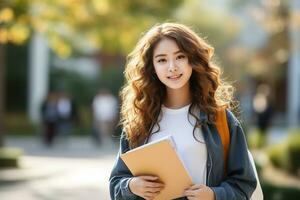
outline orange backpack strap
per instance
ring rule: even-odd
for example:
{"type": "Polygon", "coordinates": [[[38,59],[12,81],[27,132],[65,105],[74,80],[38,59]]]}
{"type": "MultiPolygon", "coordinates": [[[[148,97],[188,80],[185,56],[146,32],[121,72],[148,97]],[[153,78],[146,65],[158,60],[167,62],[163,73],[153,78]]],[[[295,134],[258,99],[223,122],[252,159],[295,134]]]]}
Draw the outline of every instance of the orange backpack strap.
{"type": "Polygon", "coordinates": [[[227,164],[228,155],[230,140],[230,135],[228,126],[227,121],[225,106],[222,107],[221,107],[217,110],[216,119],[216,125],[218,132],[220,136],[223,147],[224,156],[225,172],[226,174],[227,168],[226,170],[227,164]]]}

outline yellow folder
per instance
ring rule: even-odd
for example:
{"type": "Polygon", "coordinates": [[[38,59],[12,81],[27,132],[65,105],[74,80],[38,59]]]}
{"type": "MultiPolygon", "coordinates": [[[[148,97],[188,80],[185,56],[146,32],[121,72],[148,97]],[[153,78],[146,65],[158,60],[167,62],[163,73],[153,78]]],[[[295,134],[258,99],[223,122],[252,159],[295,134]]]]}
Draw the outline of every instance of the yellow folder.
{"type": "Polygon", "coordinates": [[[155,199],[156,200],[166,200],[178,198],[183,196],[184,190],[193,185],[192,180],[179,157],[176,152],[174,143],[170,137],[169,137],[156,141],[144,145],[129,151],[123,154],[121,154],[121,158],[134,176],[145,175],[151,175],[158,176],[160,181],[164,183],[165,187],[155,199]]]}

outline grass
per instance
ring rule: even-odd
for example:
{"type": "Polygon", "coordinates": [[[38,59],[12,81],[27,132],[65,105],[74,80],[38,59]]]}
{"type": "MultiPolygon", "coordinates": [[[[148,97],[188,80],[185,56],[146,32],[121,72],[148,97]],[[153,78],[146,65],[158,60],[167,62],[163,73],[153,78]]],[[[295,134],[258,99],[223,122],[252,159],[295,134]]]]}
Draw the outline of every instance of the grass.
{"type": "Polygon", "coordinates": [[[22,150],[15,148],[11,148],[3,147],[5,148],[0,148],[0,168],[18,167],[19,166],[18,163],[19,159],[22,155],[23,154],[22,150]]]}

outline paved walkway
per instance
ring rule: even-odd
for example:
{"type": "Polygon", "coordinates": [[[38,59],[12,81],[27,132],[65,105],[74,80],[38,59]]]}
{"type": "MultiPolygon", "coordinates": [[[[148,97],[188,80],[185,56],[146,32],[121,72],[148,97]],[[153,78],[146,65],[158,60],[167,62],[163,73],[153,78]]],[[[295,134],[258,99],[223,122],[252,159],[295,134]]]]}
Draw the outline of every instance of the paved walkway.
{"type": "MultiPolygon", "coordinates": [[[[38,138],[16,138],[8,137],[6,140],[7,146],[21,148],[25,152],[20,162],[21,168],[17,169],[0,170],[0,200],[79,200],[85,199],[92,200],[104,200],[109,199],[108,188],[108,182],[110,171],[112,168],[117,151],[117,144],[109,140],[104,141],[103,145],[99,147],[95,146],[89,138],[83,137],[84,138],[77,137],[71,138],[69,141],[61,142],[52,148],[47,148],[43,146],[38,138]]],[[[286,130],[277,128],[272,130],[267,142],[272,143],[280,142],[286,135],[286,130]]]]}
{"type": "Polygon", "coordinates": [[[18,147],[24,150],[24,155],[20,161],[21,169],[14,169],[0,170],[0,200],[70,200],[84,199],[95,200],[104,200],[109,199],[108,186],[108,182],[110,171],[113,165],[115,156],[117,152],[117,145],[110,140],[106,140],[102,146],[98,147],[91,143],[90,138],[79,138],[77,137],[56,145],[52,148],[47,148],[42,145],[38,139],[34,138],[7,138],[6,142],[9,147],[18,147]]]}

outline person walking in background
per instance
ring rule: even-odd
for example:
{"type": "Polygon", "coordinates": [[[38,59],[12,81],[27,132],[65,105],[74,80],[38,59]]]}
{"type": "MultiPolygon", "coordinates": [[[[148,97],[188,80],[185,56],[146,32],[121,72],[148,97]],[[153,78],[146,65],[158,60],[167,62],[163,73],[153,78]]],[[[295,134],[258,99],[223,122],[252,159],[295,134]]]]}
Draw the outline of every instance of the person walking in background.
{"type": "Polygon", "coordinates": [[[57,135],[57,124],[58,120],[57,105],[57,94],[53,92],[50,92],[42,104],[41,109],[42,124],[43,132],[43,140],[45,145],[49,147],[52,146],[56,135],[57,135]]]}
{"type": "Polygon", "coordinates": [[[110,176],[110,194],[112,200],[131,199],[153,199],[163,190],[164,184],[160,182],[160,178],[152,174],[146,174],[134,177],[120,157],[121,154],[147,143],[158,140],[170,134],[174,140],[177,151],[191,177],[194,184],[183,192],[181,199],[202,199],[208,200],[221,199],[225,200],[238,199],[249,199],[256,188],[257,180],[249,158],[247,146],[243,130],[239,122],[229,109],[226,109],[227,118],[230,135],[230,144],[227,159],[224,159],[223,147],[216,126],[216,113],[224,106],[229,106],[232,101],[232,95],[227,89],[228,85],[221,81],[220,70],[211,60],[213,55],[213,48],[189,28],[181,24],[171,23],[164,23],[153,27],[141,38],[133,51],[129,54],[125,71],[126,83],[121,92],[122,103],[121,108],[121,122],[123,129],[120,141],[120,149],[110,176]]]}
{"type": "Polygon", "coordinates": [[[105,89],[101,89],[95,97],[94,97],[92,105],[93,114],[94,122],[93,129],[94,129],[93,133],[93,137],[96,141],[95,142],[99,144],[101,143],[103,139],[108,138],[110,138],[114,131],[115,126],[116,124],[118,112],[118,102],[116,98],[109,90],[105,89]]]}
{"type": "Polygon", "coordinates": [[[58,125],[58,135],[62,138],[60,139],[66,140],[70,135],[71,134],[74,123],[78,121],[78,118],[77,109],[74,101],[69,94],[65,92],[61,92],[59,95],[57,102],[58,125]]]}
{"type": "Polygon", "coordinates": [[[258,146],[263,146],[266,142],[267,135],[268,129],[270,126],[273,115],[273,108],[271,96],[271,91],[270,87],[266,84],[261,84],[257,87],[256,94],[254,95],[253,102],[253,108],[256,116],[256,120],[257,128],[258,128],[261,140],[261,144],[258,146]]]}

